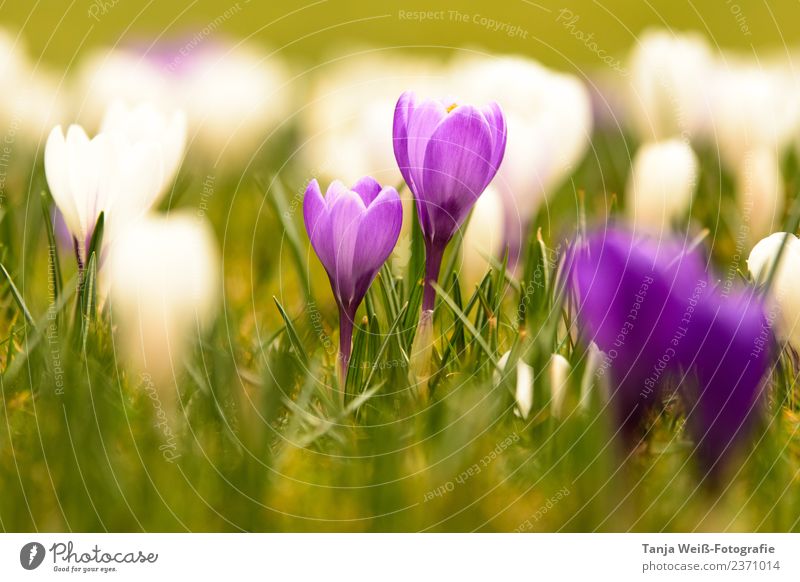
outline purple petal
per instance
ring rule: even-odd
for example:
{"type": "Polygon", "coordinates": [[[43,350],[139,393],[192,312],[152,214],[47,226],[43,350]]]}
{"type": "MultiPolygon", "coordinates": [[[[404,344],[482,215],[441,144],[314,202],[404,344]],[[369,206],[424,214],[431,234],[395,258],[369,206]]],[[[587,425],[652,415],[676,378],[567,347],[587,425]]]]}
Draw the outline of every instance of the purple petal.
{"type": "Polygon", "coordinates": [[[415,191],[410,171],[408,140],[408,120],[415,105],[415,96],[413,92],[406,91],[399,98],[395,108],[393,127],[393,145],[395,157],[402,175],[406,183],[413,192],[415,191]]]}
{"type": "Polygon", "coordinates": [[[325,196],[325,201],[329,211],[340,197],[349,192],[350,190],[344,183],[339,180],[332,181],[327,190],[325,196]]]}
{"type": "Polygon", "coordinates": [[[425,233],[429,238],[449,238],[463,222],[474,203],[486,187],[496,171],[491,165],[493,156],[491,129],[482,115],[474,107],[462,106],[457,108],[438,126],[428,142],[424,160],[421,189],[424,193],[423,203],[434,231],[425,233]]]}
{"type": "Polygon", "coordinates": [[[378,196],[382,189],[381,185],[373,178],[369,176],[364,176],[350,189],[358,194],[359,194],[365,206],[369,206],[372,201],[378,196]]]}
{"type": "Polygon", "coordinates": [[[418,103],[409,115],[408,126],[408,154],[409,172],[416,190],[415,194],[419,195],[422,188],[422,177],[425,167],[425,153],[430,140],[440,125],[448,116],[444,105],[438,101],[429,99],[418,103]]]}
{"type": "Polygon", "coordinates": [[[748,293],[737,296],[720,297],[713,310],[701,311],[694,326],[696,338],[693,346],[699,391],[686,418],[695,440],[698,456],[706,470],[717,470],[721,460],[735,449],[737,439],[749,429],[763,404],[764,373],[769,366],[769,329],[760,301],[748,293]],[[759,337],[764,345],[760,349],[759,337]]]}
{"type": "Polygon", "coordinates": [[[355,276],[356,298],[360,301],[383,264],[390,255],[396,244],[401,229],[403,212],[401,200],[396,190],[391,187],[385,187],[368,208],[359,228],[353,263],[355,276]]]}
{"type": "Polygon", "coordinates": [[[493,102],[480,110],[492,129],[493,143],[493,149],[491,163],[495,173],[498,171],[504,156],[507,138],[507,133],[506,122],[502,111],[497,103],[493,102]]]}
{"type": "Polygon", "coordinates": [[[329,208],[322,196],[317,180],[313,179],[307,187],[303,202],[303,210],[305,226],[312,246],[326,270],[330,273],[334,265],[333,240],[331,236],[329,208]]]}
{"type": "Polygon", "coordinates": [[[331,208],[330,230],[333,242],[334,268],[329,271],[338,299],[345,304],[351,304],[354,300],[354,269],[353,259],[360,225],[366,210],[363,202],[356,192],[348,191],[339,196],[331,208]]]}

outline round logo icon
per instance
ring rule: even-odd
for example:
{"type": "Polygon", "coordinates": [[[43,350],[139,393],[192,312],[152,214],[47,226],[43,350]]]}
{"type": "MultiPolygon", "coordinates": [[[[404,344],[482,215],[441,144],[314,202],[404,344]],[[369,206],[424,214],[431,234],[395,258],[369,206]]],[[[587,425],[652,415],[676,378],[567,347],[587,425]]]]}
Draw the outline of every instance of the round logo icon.
{"type": "Polygon", "coordinates": [[[37,542],[29,542],[23,546],[20,552],[20,562],[23,568],[27,570],[33,570],[40,566],[45,557],[45,549],[43,545],[37,542]]]}

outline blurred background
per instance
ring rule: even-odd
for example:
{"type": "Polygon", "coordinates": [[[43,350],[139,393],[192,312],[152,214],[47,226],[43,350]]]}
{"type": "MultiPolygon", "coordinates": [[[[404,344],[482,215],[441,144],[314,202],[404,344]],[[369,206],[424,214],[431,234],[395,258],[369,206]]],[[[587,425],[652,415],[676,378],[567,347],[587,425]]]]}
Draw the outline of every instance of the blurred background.
{"type": "Polygon", "coordinates": [[[335,0],[280,2],[197,0],[189,3],[119,0],[79,0],[71,2],[45,0],[36,2],[4,2],[0,10],[5,26],[21,33],[34,56],[61,66],[68,65],[79,51],[95,46],[184,35],[215,21],[224,11],[240,5],[240,11],[218,24],[219,32],[257,41],[285,55],[309,61],[344,43],[371,43],[386,46],[424,46],[434,50],[470,45],[495,52],[511,52],[532,56],[547,65],[565,68],[580,68],[597,64],[592,54],[577,40],[571,40],[555,21],[563,8],[580,16],[581,28],[593,36],[606,51],[622,56],[636,41],[637,35],[646,27],[661,26],[678,30],[696,29],[718,46],[783,50],[785,45],[800,40],[800,23],[797,3],[790,0],[767,1],[705,2],[658,0],[640,3],[627,0],[581,1],[473,0],[457,3],[439,0],[392,0],[376,3],[335,0]],[[522,28],[528,35],[509,36],[471,22],[461,22],[448,14],[457,4],[460,13],[477,14],[522,28]],[[444,19],[421,22],[397,18],[400,11],[434,11],[445,10],[444,19]]]}

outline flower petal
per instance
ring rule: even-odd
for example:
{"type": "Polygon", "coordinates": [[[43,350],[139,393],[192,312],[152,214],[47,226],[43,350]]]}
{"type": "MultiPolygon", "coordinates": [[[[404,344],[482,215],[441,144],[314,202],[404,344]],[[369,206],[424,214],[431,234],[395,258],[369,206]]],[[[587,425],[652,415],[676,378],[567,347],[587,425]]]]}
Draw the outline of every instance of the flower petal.
{"type": "Polygon", "coordinates": [[[335,269],[333,247],[330,225],[330,216],[326,201],[322,196],[317,180],[313,178],[306,188],[303,203],[304,219],[306,230],[313,248],[328,273],[333,273],[335,269]]]}
{"type": "Polygon", "coordinates": [[[447,240],[463,222],[472,206],[494,176],[491,128],[482,115],[474,107],[462,106],[456,108],[436,129],[428,142],[423,166],[424,170],[420,187],[426,193],[422,203],[428,216],[428,237],[447,240]]]}
{"type": "Polygon", "coordinates": [[[413,92],[407,91],[400,96],[395,107],[393,126],[393,146],[395,157],[402,175],[409,188],[415,193],[415,190],[410,172],[410,168],[408,142],[408,120],[415,105],[415,96],[413,92]]]}
{"type": "Polygon", "coordinates": [[[391,187],[385,187],[368,208],[359,227],[354,256],[354,272],[356,279],[356,289],[364,294],[382,265],[389,257],[397,242],[401,228],[403,211],[401,200],[395,189],[391,187]]]}
{"type": "Polygon", "coordinates": [[[378,196],[382,189],[381,185],[373,178],[369,176],[365,176],[359,180],[356,184],[352,186],[351,190],[359,194],[365,206],[369,206],[372,201],[378,196]]]}
{"type": "Polygon", "coordinates": [[[482,108],[481,112],[492,130],[493,144],[491,166],[496,174],[499,169],[505,153],[507,138],[507,130],[505,118],[502,111],[496,102],[493,102],[482,108]]]}
{"type": "Polygon", "coordinates": [[[331,215],[330,225],[333,244],[333,272],[329,271],[334,283],[334,287],[339,300],[345,305],[351,306],[358,303],[359,298],[355,297],[354,264],[354,254],[360,225],[366,211],[364,204],[359,195],[351,191],[347,191],[339,196],[331,208],[331,215]]]}
{"type": "Polygon", "coordinates": [[[80,236],[81,222],[72,193],[69,182],[67,159],[66,143],[61,126],[55,126],[50,133],[46,145],[44,159],[45,171],[49,188],[55,203],[63,217],[71,236],[80,236]]]}

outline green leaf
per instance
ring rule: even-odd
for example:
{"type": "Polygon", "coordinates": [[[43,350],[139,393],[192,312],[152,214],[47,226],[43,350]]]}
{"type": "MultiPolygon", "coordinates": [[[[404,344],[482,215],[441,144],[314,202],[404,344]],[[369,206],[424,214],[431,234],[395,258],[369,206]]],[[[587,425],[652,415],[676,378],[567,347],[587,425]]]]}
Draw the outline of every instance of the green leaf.
{"type": "Polygon", "coordinates": [[[12,296],[23,314],[28,324],[35,327],[35,322],[21,294],[14,283],[11,276],[4,265],[0,264],[0,268],[9,285],[12,296]]]}
{"type": "Polygon", "coordinates": [[[459,309],[455,302],[438,284],[434,283],[434,287],[443,300],[453,312],[456,316],[460,318],[465,327],[473,337],[478,345],[491,362],[496,369],[497,367],[497,359],[488,344],[463,311],[459,309]]]}
{"type": "Polygon", "coordinates": [[[273,296],[273,299],[285,324],[288,337],[295,351],[295,353],[302,365],[307,366],[308,362],[308,358],[292,322],[277,297],[273,296]]]}
{"type": "MultiPolygon", "coordinates": [[[[258,186],[264,194],[280,223],[287,238],[292,256],[297,266],[297,270],[306,298],[310,297],[310,284],[307,267],[303,259],[305,251],[291,211],[287,200],[285,187],[277,176],[273,176],[269,185],[265,184],[261,178],[256,178],[258,186]]],[[[302,208],[298,203],[297,209],[302,208]]]]}
{"type": "Polygon", "coordinates": [[[43,216],[48,242],[48,284],[52,281],[53,289],[53,303],[57,303],[63,285],[58,252],[58,247],[55,236],[50,211],[50,202],[49,198],[43,190],[41,196],[41,203],[43,216]]]}

